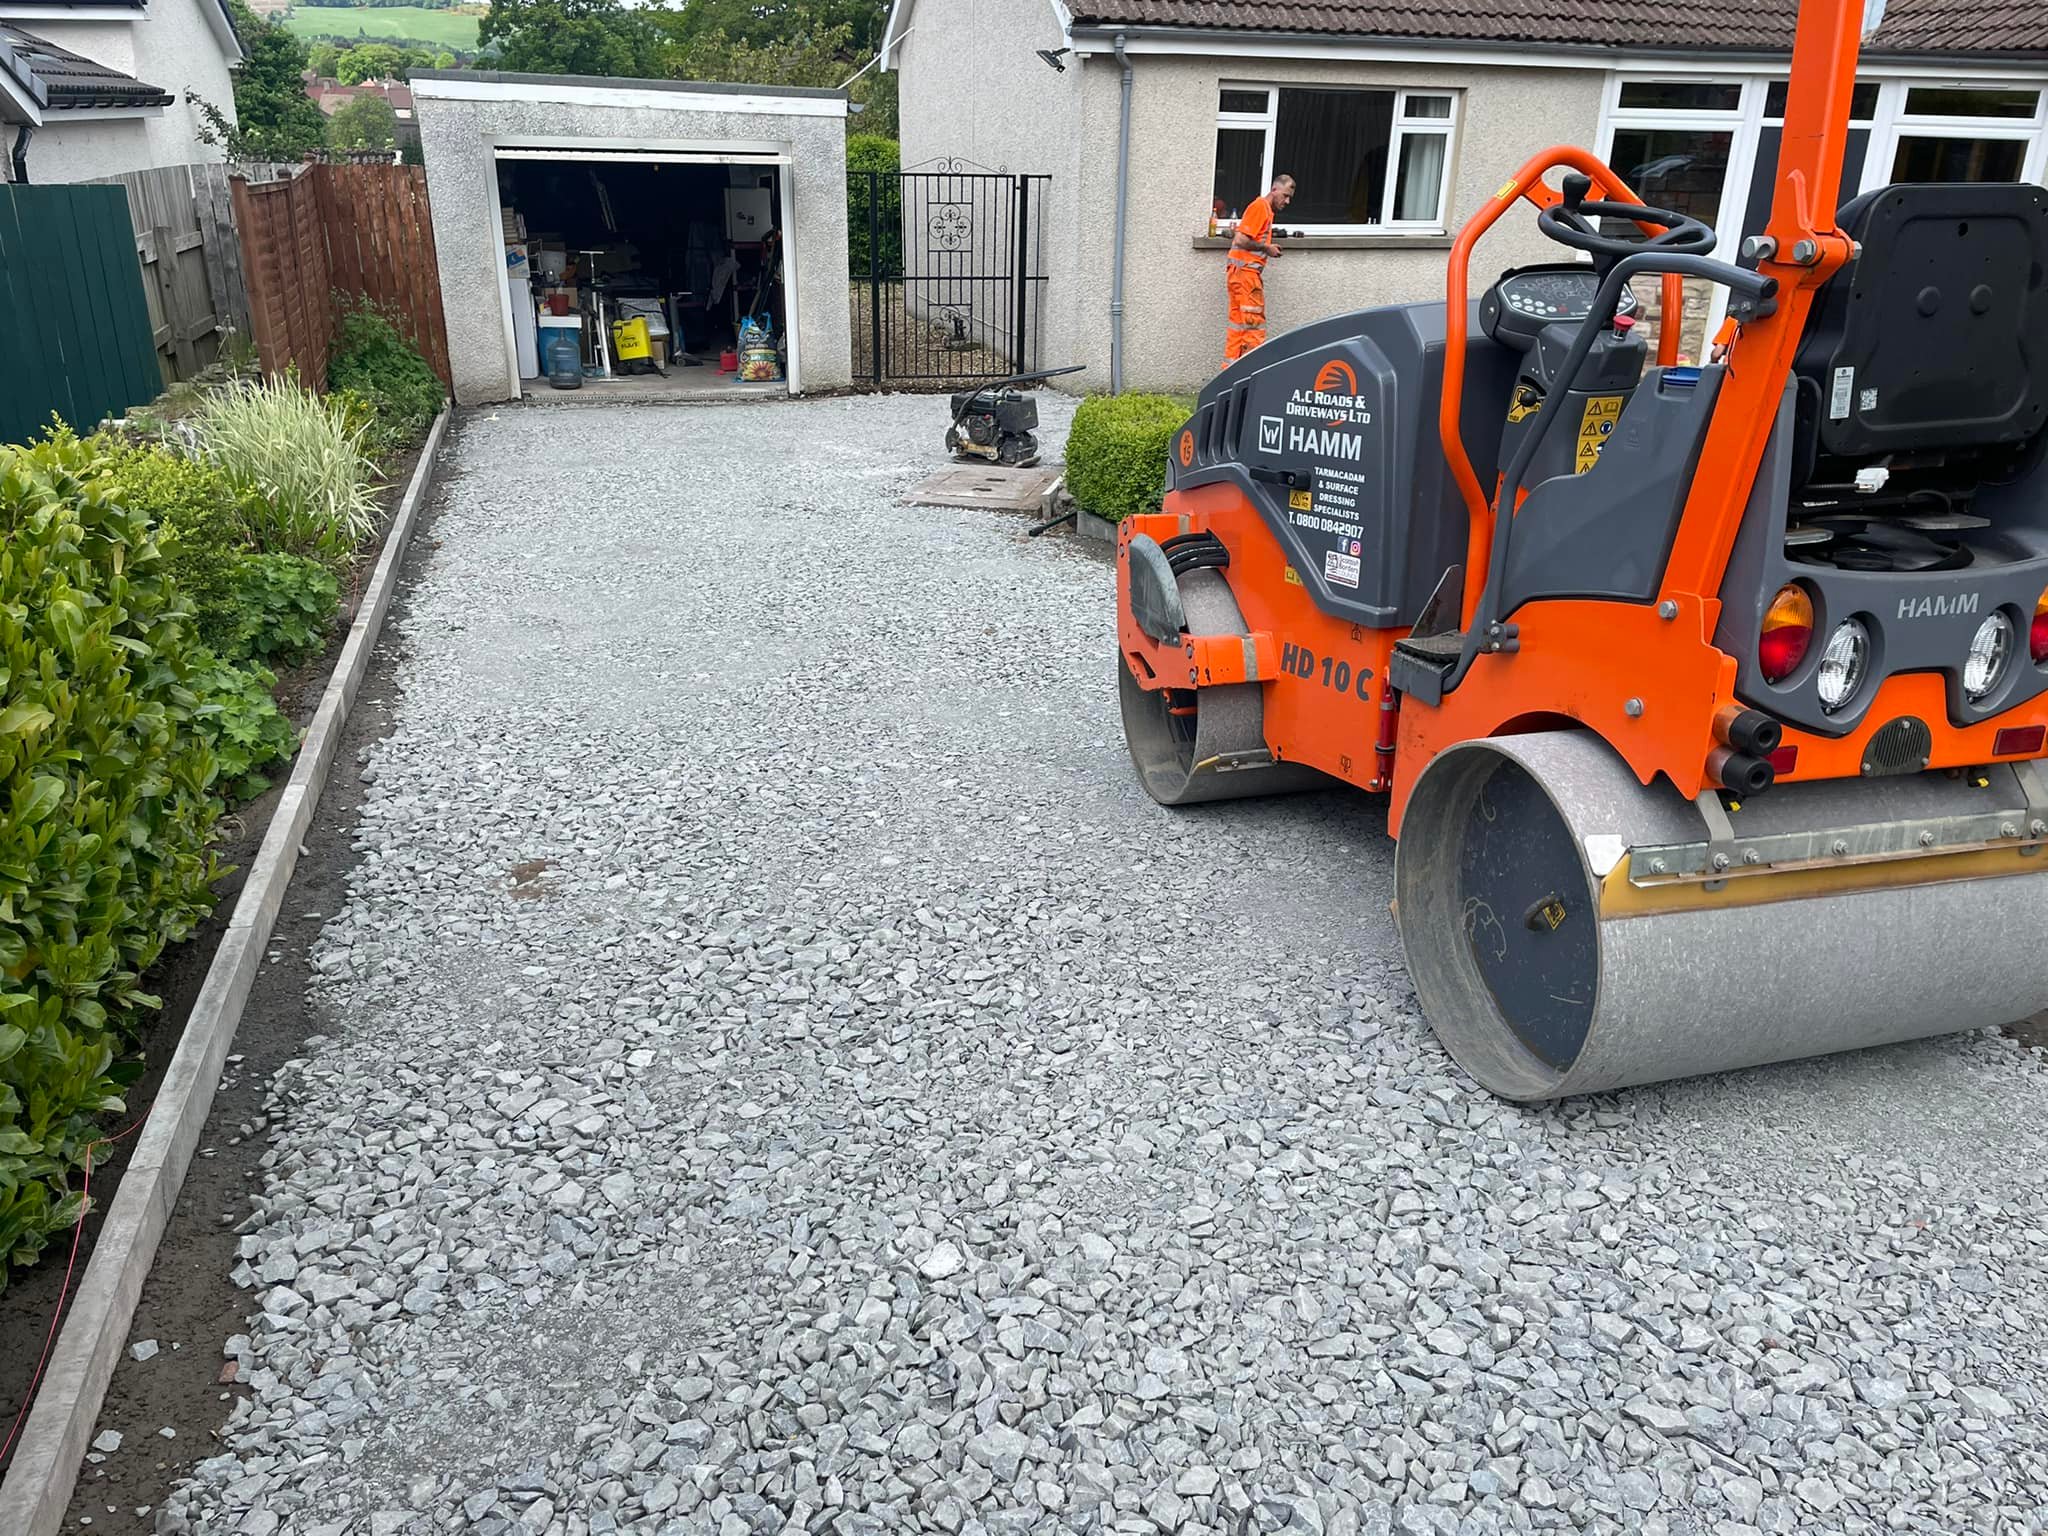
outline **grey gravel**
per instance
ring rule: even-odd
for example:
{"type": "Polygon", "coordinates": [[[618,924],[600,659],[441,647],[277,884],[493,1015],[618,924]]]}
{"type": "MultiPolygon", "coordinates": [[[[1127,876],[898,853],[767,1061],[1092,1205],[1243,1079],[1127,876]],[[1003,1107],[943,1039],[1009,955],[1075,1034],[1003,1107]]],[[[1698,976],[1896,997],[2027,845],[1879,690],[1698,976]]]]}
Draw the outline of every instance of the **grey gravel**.
{"type": "MultiPolygon", "coordinates": [[[[158,1511],[159,1530],[403,1533],[467,1529],[499,1536],[1122,1532],[1457,1536],[1536,1531],[1711,1535],[2040,1530],[2048,1473],[2048,1065],[1989,1033],[1529,1110],[1491,1100],[1455,1071],[1417,1016],[1388,920],[1390,851],[1377,803],[1344,792],[1167,814],[1141,797],[1124,758],[1111,683],[1111,572],[1101,556],[998,515],[896,504],[934,464],[943,406],[902,398],[700,409],[507,409],[465,420],[400,628],[394,734],[368,752],[360,866],[314,951],[314,1042],[272,1085],[263,1173],[236,1261],[250,1320],[224,1349],[245,1385],[222,1442],[158,1511]]],[[[1044,406],[1056,451],[1068,408],[1044,406]]]]}

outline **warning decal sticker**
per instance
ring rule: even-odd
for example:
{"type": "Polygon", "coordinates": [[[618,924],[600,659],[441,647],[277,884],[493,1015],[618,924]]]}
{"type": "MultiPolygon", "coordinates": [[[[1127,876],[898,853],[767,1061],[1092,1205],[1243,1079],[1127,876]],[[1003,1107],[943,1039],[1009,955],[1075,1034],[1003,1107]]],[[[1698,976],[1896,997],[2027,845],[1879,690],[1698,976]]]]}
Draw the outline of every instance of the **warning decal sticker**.
{"type": "Polygon", "coordinates": [[[1574,474],[1582,474],[1594,467],[1607,438],[1612,432],[1621,412],[1623,397],[1618,395],[1589,396],[1584,409],[1577,441],[1574,474]]]}

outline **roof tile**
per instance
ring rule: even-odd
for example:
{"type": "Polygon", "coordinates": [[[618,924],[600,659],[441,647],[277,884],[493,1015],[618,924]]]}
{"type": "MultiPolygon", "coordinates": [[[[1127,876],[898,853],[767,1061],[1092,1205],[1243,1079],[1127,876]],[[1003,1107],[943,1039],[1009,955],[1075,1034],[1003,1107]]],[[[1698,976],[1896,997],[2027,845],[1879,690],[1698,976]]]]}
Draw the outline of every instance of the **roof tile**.
{"type": "MultiPolygon", "coordinates": [[[[1122,24],[1414,39],[1565,44],[1651,49],[1790,50],[1798,0],[1602,0],[1074,0],[1070,7],[1076,24],[1122,24]]],[[[1893,53],[1944,52],[2048,53],[2048,0],[1892,0],[1870,51],[1893,53]]]]}
{"type": "Polygon", "coordinates": [[[169,105],[176,99],[170,92],[63,49],[17,27],[0,22],[0,38],[10,44],[15,55],[46,88],[50,110],[169,105]]]}

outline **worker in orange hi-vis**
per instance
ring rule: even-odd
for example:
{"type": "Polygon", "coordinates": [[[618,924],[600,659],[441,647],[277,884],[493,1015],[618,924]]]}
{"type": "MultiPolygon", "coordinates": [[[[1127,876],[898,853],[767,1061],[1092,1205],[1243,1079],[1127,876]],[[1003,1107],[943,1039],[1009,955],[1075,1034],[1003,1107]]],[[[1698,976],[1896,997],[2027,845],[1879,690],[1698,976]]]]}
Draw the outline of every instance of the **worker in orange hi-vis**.
{"type": "Polygon", "coordinates": [[[1282,253],[1274,234],[1274,219],[1291,201],[1296,187],[1293,177],[1282,174],[1276,178],[1267,194],[1252,201],[1240,219],[1227,257],[1227,280],[1229,304],[1225,358],[1226,367],[1266,341],[1266,322],[1263,271],[1268,259],[1278,259],[1282,253]]]}

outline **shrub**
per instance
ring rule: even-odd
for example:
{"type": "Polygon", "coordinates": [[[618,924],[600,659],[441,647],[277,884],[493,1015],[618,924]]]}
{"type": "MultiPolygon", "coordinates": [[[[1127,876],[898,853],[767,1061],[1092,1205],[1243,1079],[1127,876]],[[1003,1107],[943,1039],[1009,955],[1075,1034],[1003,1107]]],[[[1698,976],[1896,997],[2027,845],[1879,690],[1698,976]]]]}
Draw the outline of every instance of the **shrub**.
{"type": "Polygon", "coordinates": [[[846,140],[846,163],[849,172],[877,171],[894,174],[900,170],[900,144],[896,139],[876,134],[852,134],[846,140]]]}
{"type": "Polygon", "coordinates": [[[900,146],[895,139],[869,134],[851,135],[846,142],[850,272],[858,279],[873,270],[890,274],[904,271],[901,187],[896,175],[900,166],[900,146]],[[870,247],[871,222],[877,238],[870,247]],[[878,173],[871,183],[868,172],[878,173]]]}
{"type": "Polygon", "coordinates": [[[421,442],[446,399],[442,383],[418,351],[411,346],[384,312],[365,299],[343,310],[328,370],[329,389],[349,391],[366,401],[377,418],[370,446],[381,453],[421,442]]]}
{"type": "Polygon", "coordinates": [[[102,455],[67,432],[27,447],[0,447],[0,761],[0,1269],[34,1260],[51,1234],[75,1222],[82,1202],[69,1183],[88,1155],[98,1113],[120,1110],[121,1087],[139,1072],[138,1064],[115,1065],[117,1046],[132,1038],[140,1011],[155,1005],[140,982],[166,945],[187,936],[211,902],[214,756],[189,721],[197,702],[185,685],[193,636],[143,512],[123,505],[102,455]]]}
{"type": "Polygon", "coordinates": [[[290,757],[297,747],[297,733],[274,699],[275,674],[259,663],[237,665],[201,648],[194,653],[187,683],[194,697],[193,726],[211,748],[217,767],[217,783],[232,803],[254,798],[268,788],[269,779],[258,770],[290,757]]]}
{"type": "Polygon", "coordinates": [[[243,540],[235,490],[218,469],[180,454],[161,444],[134,444],[104,433],[90,444],[113,479],[115,497],[125,508],[144,514],[153,522],[167,573],[191,605],[199,638],[215,648],[232,647],[238,624],[233,578],[243,540]]]}
{"type": "Polygon", "coordinates": [[[242,557],[233,567],[230,584],[236,622],[227,651],[230,660],[256,658],[288,667],[297,665],[322,649],[340,600],[336,576],[319,562],[282,552],[242,557]]]}
{"type": "Polygon", "coordinates": [[[373,467],[365,451],[363,426],[290,378],[238,382],[207,397],[192,421],[199,455],[222,471],[239,495],[243,532],[256,548],[315,557],[331,565],[343,564],[376,526],[377,508],[372,486],[373,467]]]}
{"type": "Polygon", "coordinates": [[[1189,417],[1193,403],[1183,397],[1133,393],[1120,396],[1097,396],[1084,400],[1076,412],[1068,438],[1066,454],[1067,486],[1078,505],[1103,518],[1115,522],[1134,514],[1159,510],[1163,498],[1168,452],[1174,435],[1189,417]]]}

